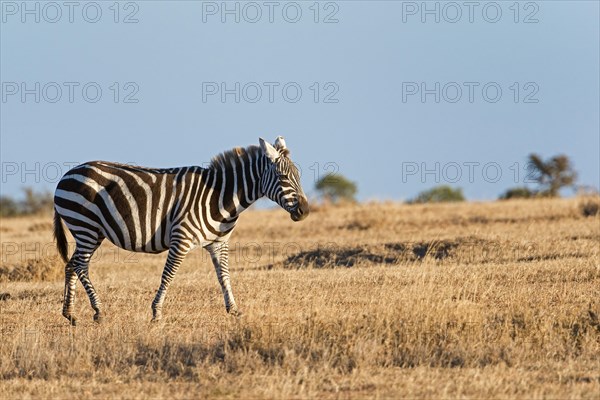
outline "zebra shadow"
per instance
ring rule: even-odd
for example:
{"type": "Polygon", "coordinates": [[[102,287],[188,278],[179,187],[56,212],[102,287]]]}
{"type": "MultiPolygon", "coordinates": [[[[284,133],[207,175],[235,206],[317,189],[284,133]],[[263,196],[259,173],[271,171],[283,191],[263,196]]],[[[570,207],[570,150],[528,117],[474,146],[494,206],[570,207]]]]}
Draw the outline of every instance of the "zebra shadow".
{"type": "Polygon", "coordinates": [[[436,260],[443,260],[453,256],[454,252],[459,246],[459,242],[447,241],[431,241],[431,242],[401,243],[403,242],[389,243],[379,246],[368,246],[324,248],[302,251],[289,256],[281,263],[268,265],[267,270],[281,265],[284,269],[356,267],[376,264],[395,265],[402,263],[419,262],[424,260],[428,256],[436,260]]]}

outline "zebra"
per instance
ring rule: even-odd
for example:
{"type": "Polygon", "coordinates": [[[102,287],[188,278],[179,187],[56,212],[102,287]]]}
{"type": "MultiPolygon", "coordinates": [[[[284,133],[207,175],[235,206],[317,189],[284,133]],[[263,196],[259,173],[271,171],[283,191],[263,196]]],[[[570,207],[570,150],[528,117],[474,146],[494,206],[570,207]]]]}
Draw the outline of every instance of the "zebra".
{"type": "Polygon", "coordinates": [[[58,251],[65,263],[65,283],[62,315],[76,326],[76,318],[73,314],[75,289],[77,278],[82,283],[95,313],[93,319],[99,323],[102,319],[101,303],[90,279],[88,270],[90,259],[105,238],[120,248],[136,252],[155,253],[168,252],[159,287],[152,303],[152,321],[161,320],[163,303],[168,289],[184,257],[195,247],[201,246],[209,252],[224,298],[226,312],[236,316],[242,315],[233,296],[228,264],[228,243],[241,212],[265,195],[288,212],[293,221],[301,221],[309,215],[308,202],[300,183],[300,173],[290,157],[284,138],[279,136],[272,145],[259,137],[259,146],[238,147],[213,157],[208,167],[193,166],[159,169],[100,161],[86,162],[68,171],[58,183],[54,196],[54,233],[58,251]],[[75,249],[70,258],[63,223],[67,226],[75,241],[75,249]]]}

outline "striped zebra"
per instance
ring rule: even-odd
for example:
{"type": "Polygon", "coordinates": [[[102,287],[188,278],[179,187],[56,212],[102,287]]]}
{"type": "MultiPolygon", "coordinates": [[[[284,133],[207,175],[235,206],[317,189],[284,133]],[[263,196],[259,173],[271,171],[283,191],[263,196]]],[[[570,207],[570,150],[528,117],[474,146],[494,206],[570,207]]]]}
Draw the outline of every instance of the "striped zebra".
{"type": "Polygon", "coordinates": [[[299,172],[291,160],[283,137],[279,136],[273,145],[260,138],[260,145],[234,149],[214,157],[207,168],[196,166],[162,169],[156,169],[99,161],[84,163],[68,171],[59,181],[54,197],[54,232],[59,253],[66,263],[63,314],[74,326],[77,320],[73,314],[76,280],[79,279],[86,291],[95,314],[93,319],[99,323],[102,318],[101,303],[89,277],[88,268],[91,257],[105,238],[120,248],[136,252],[157,253],[169,250],[157,293],[152,303],[153,321],[161,320],[165,294],[187,252],[199,245],[210,253],[223,294],[227,312],[234,315],[240,314],[232,292],[228,263],[228,242],[241,212],[264,195],[285,209],[294,221],[303,220],[309,214],[308,202],[300,184],[299,172]],[[76,246],[73,254],[68,258],[68,248],[63,221],[74,238],[76,246]]]}

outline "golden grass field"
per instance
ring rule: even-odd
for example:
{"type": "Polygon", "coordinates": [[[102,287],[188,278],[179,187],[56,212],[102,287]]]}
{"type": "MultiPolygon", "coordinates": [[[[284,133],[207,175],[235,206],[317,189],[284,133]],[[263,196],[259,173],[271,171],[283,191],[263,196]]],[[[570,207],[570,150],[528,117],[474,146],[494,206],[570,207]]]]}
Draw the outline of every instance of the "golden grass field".
{"type": "Polygon", "coordinates": [[[600,216],[582,216],[582,198],[429,205],[379,203],[315,208],[307,220],[295,224],[283,210],[254,210],[244,213],[232,238],[230,261],[234,294],[244,315],[239,319],[226,314],[219,285],[207,253],[197,248],[186,259],[166,297],[163,322],[152,324],[150,304],[158,286],[166,253],[155,255],[128,253],[105,242],[90,265],[91,277],[105,308],[103,324],[95,324],[86,294],[78,283],[76,303],[78,326],[72,328],[62,316],[63,268],[52,243],[51,216],[0,219],[2,249],[0,275],[0,392],[3,398],[234,398],[600,398],[600,216]]]}

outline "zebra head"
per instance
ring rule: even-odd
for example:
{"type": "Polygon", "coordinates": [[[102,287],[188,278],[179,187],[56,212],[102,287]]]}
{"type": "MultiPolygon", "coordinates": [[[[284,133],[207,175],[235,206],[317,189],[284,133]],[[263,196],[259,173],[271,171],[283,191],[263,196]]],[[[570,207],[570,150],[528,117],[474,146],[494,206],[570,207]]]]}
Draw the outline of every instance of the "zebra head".
{"type": "Polygon", "coordinates": [[[307,200],[300,183],[300,176],[297,168],[289,157],[289,151],[282,136],[278,136],[275,142],[274,146],[260,138],[260,146],[267,160],[265,171],[261,179],[261,189],[264,194],[273,201],[280,205],[283,209],[290,213],[291,219],[295,221],[300,221],[307,217],[309,213],[309,208],[307,200]]]}

